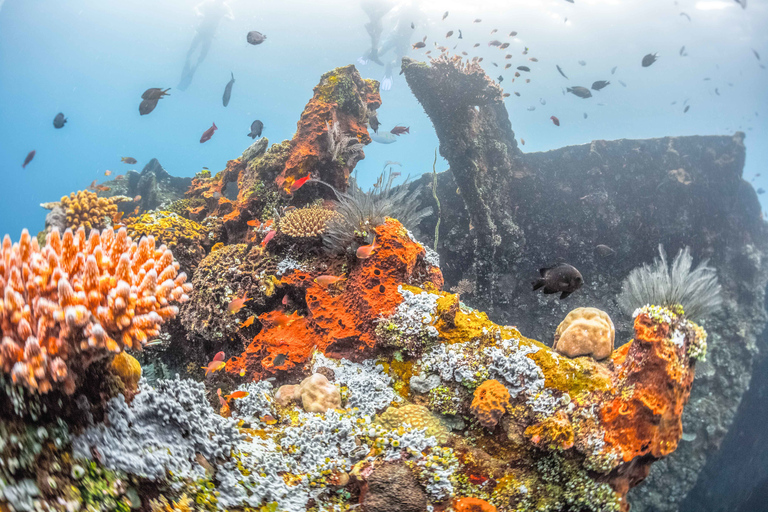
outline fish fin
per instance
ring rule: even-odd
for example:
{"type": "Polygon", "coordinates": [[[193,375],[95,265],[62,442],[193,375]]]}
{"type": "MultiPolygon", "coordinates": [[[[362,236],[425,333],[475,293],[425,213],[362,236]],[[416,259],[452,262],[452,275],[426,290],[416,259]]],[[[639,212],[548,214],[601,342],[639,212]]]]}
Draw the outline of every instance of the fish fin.
{"type": "Polygon", "coordinates": [[[539,268],[538,270],[541,276],[543,277],[547,271],[551,269],[553,267],[547,267],[543,268],[539,268]]]}
{"type": "Polygon", "coordinates": [[[215,122],[213,122],[212,125],[215,131],[216,130],[218,129],[216,125],[215,126],[215,122]]]}
{"type": "Polygon", "coordinates": [[[558,292],[558,290],[555,290],[545,287],[543,293],[549,295],[549,294],[553,294],[558,292]]]}
{"type": "Polygon", "coordinates": [[[560,300],[562,300],[568,297],[572,292],[568,291],[563,291],[560,296],[560,300]]]}
{"type": "Polygon", "coordinates": [[[231,72],[231,78],[234,82],[235,79],[234,78],[233,72],[231,72]]]}
{"type": "Polygon", "coordinates": [[[535,291],[542,287],[545,283],[544,279],[538,279],[532,283],[533,287],[532,290],[535,291]]]}

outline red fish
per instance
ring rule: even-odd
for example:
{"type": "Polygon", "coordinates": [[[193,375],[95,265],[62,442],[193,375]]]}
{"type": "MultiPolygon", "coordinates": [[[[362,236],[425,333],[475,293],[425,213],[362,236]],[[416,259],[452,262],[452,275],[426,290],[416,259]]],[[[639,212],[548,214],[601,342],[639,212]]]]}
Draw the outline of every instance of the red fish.
{"type": "Polygon", "coordinates": [[[203,133],[200,140],[200,143],[203,143],[211,139],[213,135],[215,130],[217,130],[217,126],[213,123],[212,122],[212,126],[203,133]]]}
{"type": "Polygon", "coordinates": [[[550,118],[555,125],[556,126],[560,126],[560,122],[558,118],[554,116],[551,116],[550,118]]]}
{"type": "Polygon", "coordinates": [[[299,189],[311,178],[311,174],[303,178],[294,181],[290,188],[290,192],[293,193],[297,191],[299,189]]]}
{"type": "Polygon", "coordinates": [[[25,166],[30,163],[36,154],[36,150],[31,150],[26,157],[22,166],[23,168],[27,167],[25,166]]]}
{"type": "Polygon", "coordinates": [[[206,366],[200,367],[206,370],[205,374],[206,376],[210,373],[218,371],[224,368],[227,364],[223,361],[216,361],[212,361],[206,366]]]}
{"type": "Polygon", "coordinates": [[[389,132],[391,133],[398,136],[404,133],[410,133],[409,128],[410,127],[405,127],[397,125],[389,132]]]}
{"type": "Polygon", "coordinates": [[[242,297],[234,299],[230,302],[228,306],[228,310],[230,314],[235,314],[241,310],[244,306],[246,302],[252,300],[251,298],[247,298],[245,293],[242,297]]]}
{"type": "Polygon", "coordinates": [[[247,224],[249,226],[258,228],[261,224],[261,222],[257,219],[252,219],[254,220],[247,221],[246,225],[247,224]]]}
{"type": "Polygon", "coordinates": [[[220,404],[222,408],[226,406],[227,406],[227,404],[223,397],[222,398],[221,390],[219,387],[217,390],[217,394],[220,404]]]}
{"type": "Polygon", "coordinates": [[[338,282],[345,277],[341,276],[321,275],[314,280],[314,282],[325,288],[338,282]]]}
{"type": "Polygon", "coordinates": [[[274,230],[270,230],[265,237],[261,243],[261,246],[264,247],[274,238],[276,231],[274,230]]]}
{"type": "Polygon", "coordinates": [[[223,361],[225,357],[225,353],[222,351],[221,351],[214,355],[213,361],[223,361]]]}
{"type": "Polygon", "coordinates": [[[248,392],[239,390],[232,393],[228,395],[224,395],[227,400],[244,398],[248,396],[249,394],[248,392]]]}
{"type": "Polygon", "coordinates": [[[373,253],[373,252],[380,246],[376,245],[376,241],[374,237],[373,243],[369,245],[362,246],[357,249],[356,254],[357,258],[362,259],[366,259],[370,257],[373,253]]]}

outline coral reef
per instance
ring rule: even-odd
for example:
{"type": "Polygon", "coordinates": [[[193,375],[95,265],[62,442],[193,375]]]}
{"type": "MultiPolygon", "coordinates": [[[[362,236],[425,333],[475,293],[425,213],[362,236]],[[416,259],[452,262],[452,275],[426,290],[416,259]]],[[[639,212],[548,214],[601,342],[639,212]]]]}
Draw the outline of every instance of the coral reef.
{"type": "Polygon", "coordinates": [[[25,229],[16,245],[5,235],[0,262],[0,287],[4,293],[0,308],[3,340],[0,344],[0,368],[17,384],[44,393],[61,386],[68,394],[73,392],[86,367],[94,361],[118,352],[123,348],[140,348],[151,338],[158,335],[163,322],[176,316],[178,309],[172,302],[184,302],[191,288],[184,274],[178,274],[172,252],[164,246],[156,247],[152,237],[142,239],[138,244],[132,241],[125,229],[94,231],[86,238],[85,230],[81,228],[74,232],[67,230],[62,237],[56,229],[47,235],[45,247],[41,248],[25,229]]]}
{"type": "Polygon", "coordinates": [[[294,238],[318,238],[325,233],[327,223],[333,219],[337,214],[334,210],[315,206],[292,210],[280,219],[279,227],[279,231],[287,236],[294,238]]]}
{"type": "Polygon", "coordinates": [[[139,200],[129,205],[123,211],[129,212],[133,210],[139,213],[170,205],[172,203],[183,198],[185,193],[191,182],[191,178],[173,176],[164,169],[157,159],[153,157],[144,167],[140,173],[130,169],[120,180],[116,178],[103,184],[110,190],[105,192],[106,196],[123,195],[133,199],[139,197],[139,200]]]}
{"type": "Polygon", "coordinates": [[[173,252],[183,271],[191,275],[212,245],[212,234],[205,226],[174,213],[166,211],[159,210],[149,212],[126,221],[126,227],[130,236],[137,239],[143,236],[153,236],[157,242],[168,246],[173,252]]]}
{"type": "Polygon", "coordinates": [[[615,331],[613,323],[607,313],[595,308],[576,308],[568,314],[558,327],[555,333],[553,349],[560,353],[572,358],[580,356],[590,356],[597,360],[601,360],[610,356],[614,348],[615,331]]]}
{"type": "MultiPolygon", "coordinates": [[[[559,321],[574,307],[596,307],[608,313],[615,323],[617,340],[630,339],[632,326],[616,301],[624,280],[632,270],[653,261],[661,242],[671,255],[688,246],[693,257],[709,260],[708,266],[716,269],[723,302],[721,311],[705,320],[709,334],[707,363],[698,363],[696,385],[683,416],[687,440],[672,455],[654,465],[648,479],[630,493],[634,511],[673,512],[696,482],[699,471],[707,464],[713,475],[718,469],[717,454],[751,378],[756,352],[766,345],[758,338],[766,325],[765,288],[768,281],[768,235],[755,189],[742,176],[745,159],[745,135],[741,131],[729,136],[666,137],[646,140],[595,141],[539,153],[523,153],[510,149],[509,130],[486,130],[475,122],[479,116],[506,125],[507,114],[495,100],[487,107],[482,96],[490,87],[481,78],[468,76],[458,64],[440,69],[405,59],[404,74],[417,98],[430,115],[441,142],[440,152],[447,158],[451,171],[438,174],[436,190],[443,210],[454,213],[441,219],[438,246],[442,270],[449,288],[464,279],[478,284],[473,295],[462,296],[462,300],[487,312],[498,323],[515,325],[535,339],[550,339],[559,321]],[[527,293],[536,269],[560,260],[576,265],[585,278],[585,285],[564,303],[527,293]],[[497,233],[494,257],[477,253],[475,243],[481,212],[477,204],[480,199],[491,213],[497,233]],[[464,168],[477,152],[499,156],[477,161],[478,181],[468,180],[464,168]],[[680,181],[668,171],[684,169],[687,179],[680,181]],[[461,117],[466,102],[479,107],[461,117]],[[478,257],[488,261],[480,273],[475,263],[478,257]]],[[[423,243],[432,245],[436,218],[422,222],[423,243]]],[[[433,176],[424,176],[419,183],[431,187],[433,176]]],[[[759,476],[753,472],[743,477],[756,483],[759,476]]],[[[716,481],[700,482],[699,488],[712,487],[716,481]]],[[[431,198],[424,198],[423,206],[435,204],[431,198]]],[[[748,458],[749,448],[744,446],[741,458],[748,458]]],[[[743,407],[745,422],[752,411],[743,407]]]]}
{"type": "Polygon", "coordinates": [[[286,405],[291,400],[301,401],[303,407],[306,412],[322,413],[330,409],[340,408],[341,404],[341,396],[338,388],[328,381],[326,377],[318,372],[305,379],[298,385],[284,385],[276,392],[276,399],[282,405],[286,405]]]}

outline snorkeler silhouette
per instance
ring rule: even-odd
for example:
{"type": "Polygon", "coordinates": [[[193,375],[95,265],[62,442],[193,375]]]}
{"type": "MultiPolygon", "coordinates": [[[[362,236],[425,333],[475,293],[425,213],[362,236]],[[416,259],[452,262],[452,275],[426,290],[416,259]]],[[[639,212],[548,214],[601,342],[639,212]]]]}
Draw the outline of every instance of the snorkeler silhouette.
{"type": "Polygon", "coordinates": [[[211,47],[215,34],[222,19],[234,20],[233,12],[226,0],[204,0],[194,8],[196,15],[202,18],[196,30],[196,34],[191,43],[186,58],[180,81],[177,88],[184,91],[190,84],[199,65],[204,61],[211,47]],[[197,58],[193,64],[193,56],[199,47],[197,58]]]}
{"type": "Polygon", "coordinates": [[[393,3],[387,0],[362,0],[361,6],[368,16],[370,21],[365,26],[371,38],[371,48],[357,60],[360,64],[364,65],[371,61],[385,67],[385,72],[381,84],[381,90],[390,90],[393,84],[393,71],[398,65],[411,48],[411,38],[415,31],[415,27],[424,27],[425,16],[413,2],[407,1],[400,3],[393,11],[393,28],[382,42],[381,38],[384,28],[383,17],[393,10],[393,3]],[[391,53],[390,58],[384,58],[387,53],[391,53]]]}

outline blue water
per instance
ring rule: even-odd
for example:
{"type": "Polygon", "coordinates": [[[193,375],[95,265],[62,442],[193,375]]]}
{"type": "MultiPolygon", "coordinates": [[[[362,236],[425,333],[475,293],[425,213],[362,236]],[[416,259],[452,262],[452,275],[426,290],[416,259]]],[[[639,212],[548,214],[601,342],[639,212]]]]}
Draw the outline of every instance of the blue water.
{"type": "MultiPolygon", "coordinates": [[[[273,143],[292,137],[301,112],[321,74],[337,66],[354,63],[370,44],[363,24],[368,20],[356,1],[230,1],[235,20],[223,20],[209,54],[185,92],[176,89],[186,53],[198,23],[190,0],[0,0],[0,191],[0,233],[10,233],[15,240],[22,228],[41,231],[46,211],[38,205],[84,187],[111,169],[115,175],[142,166],[154,156],[173,175],[192,176],[205,166],[216,172],[253,142],[246,135],[254,118],[265,122],[264,135],[273,143]],[[173,87],[151,115],[138,115],[141,93],[149,87],[173,87]],[[232,71],[236,79],[229,107],[223,107],[221,96],[232,71]],[[260,47],[247,44],[244,36],[252,29],[269,37],[260,47]],[[55,131],[51,121],[60,110],[70,119],[63,129],[55,131]],[[214,121],[219,129],[210,141],[200,145],[200,136],[214,121]],[[132,156],[140,162],[133,167],[119,162],[121,156],[132,156]],[[38,152],[24,171],[21,166],[28,151],[38,152]]],[[[750,0],[746,11],[732,0],[574,0],[478,0],[474,1],[424,1],[419,5],[430,22],[413,30],[412,43],[427,35],[427,48],[409,54],[422,60],[434,41],[444,43],[447,30],[457,31],[446,46],[484,57],[483,65],[491,77],[503,74],[505,91],[521,93],[506,100],[514,131],[526,141],[523,151],[541,151],[597,139],[642,138],[676,135],[747,133],[746,179],[751,180],[767,163],[768,72],[760,64],[768,65],[768,1],[750,0]],[[613,83],[587,100],[562,94],[563,86],[584,85],[603,79],[613,83]],[[512,61],[504,60],[505,52],[486,46],[494,38],[511,42],[512,61]],[[510,82],[518,64],[531,67],[530,83],[510,82]],[[644,54],[658,51],[660,60],[647,69],[639,65],[644,54]],[[570,81],[557,74],[555,64],[562,66],[570,81]],[[558,116],[562,126],[555,127],[548,117],[558,116]],[[502,71],[505,62],[513,62],[512,70],[502,71]],[[512,29],[519,33],[515,39],[506,37],[512,29]],[[688,57],[677,54],[685,44],[688,57]],[[692,108],[683,115],[685,99],[692,108]],[[465,38],[456,40],[460,28],[465,38]]],[[[396,75],[393,89],[382,92],[383,104],[378,116],[386,130],[399,123],[411,128],[392,145],[371,144],[358,168],[362,184],[373,184],[387,159],[403,163],[403,175],[430,171],[437,140],[432,125],[400,76],[396,75]]],[[[372,63],[358,67],[364,77],[382,79],[382,68],[372,63]]],[[[768,188],[767,176],[754,179],[754,186],[768,188]]]]}

